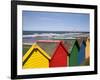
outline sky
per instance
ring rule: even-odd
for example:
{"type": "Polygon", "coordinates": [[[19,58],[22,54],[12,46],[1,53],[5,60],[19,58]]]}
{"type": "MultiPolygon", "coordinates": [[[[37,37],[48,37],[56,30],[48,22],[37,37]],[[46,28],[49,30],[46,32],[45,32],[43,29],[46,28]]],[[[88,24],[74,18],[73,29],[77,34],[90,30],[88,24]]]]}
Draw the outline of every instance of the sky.
{"type": "Polygon", "coordinates": [[[38,11],[23,11],[22,14],[22,21],[23,31],[82,31],[89,32],[90,30],[89,26],[90,26],[89,14],[77,13],[57,12],[46,12],[40,11],[42,12],[38,11]]]}

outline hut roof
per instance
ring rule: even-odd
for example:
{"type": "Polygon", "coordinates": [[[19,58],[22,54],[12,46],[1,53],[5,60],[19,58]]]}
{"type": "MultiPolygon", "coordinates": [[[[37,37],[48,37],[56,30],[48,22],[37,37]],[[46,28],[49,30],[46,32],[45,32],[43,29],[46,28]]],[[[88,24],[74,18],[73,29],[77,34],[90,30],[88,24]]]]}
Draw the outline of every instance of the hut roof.
{"type": "MultiPolygon", "coordinates": [[[[71,52],[73,47],[75,43],[78,45],[78,43],[76,39],[67,39],[62,41],[64,41],[64,45],[66,49],[67,47],[69,54],[71,52]]],[[[79,49],[79,46],[78,47],[79,49]]]]}
{"type": "Polygon", "coordinates": [[[80,37],[85,41],[86,43],[86,40],[89,38],[87,37],[80,37]]]}
{"type": "Polygon", "coordinates": [[[77,41],[78,41],[78,45],[81,46],[83,42],[85,45],[86,39],[84,38],[78,38],[77,41]]]}
{"type": "Polygon", "coordinates": [[[85,43],[88,38],[89,37],[77,37],[77,39],[80,39],[85,41],[85,43]]]}
{"type": "Polygon", "coordinates": [[[49,60],[51,59],[49,55],[42,49],[35,43],[31,46],[31,47],[23,57],[23,64],[30,58],[34,51],[38,51],[43,55],[49,60]]]}
{"type": "Polygon", "coordinates": [[[36,42],[49,56],[52,56],[57,47],[61,41],[57,40],[39,40],[36,42]]]}
{"type": "Polygon", "coordinates": [[[90,41],[90,37],[86,38],[90,41]]]}

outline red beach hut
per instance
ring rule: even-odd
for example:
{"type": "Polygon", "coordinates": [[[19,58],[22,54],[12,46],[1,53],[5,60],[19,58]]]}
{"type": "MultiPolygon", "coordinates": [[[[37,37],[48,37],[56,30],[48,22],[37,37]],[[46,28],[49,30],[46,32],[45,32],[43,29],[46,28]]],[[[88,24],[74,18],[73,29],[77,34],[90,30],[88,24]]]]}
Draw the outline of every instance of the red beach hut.
{"type": "Polygon", "coordinates": [[[48,54],[49,54],[50,57],[51,55],[51,59],[49,63],[49,67],[66,67],[67,65],[67,59],[68,53],[67,49],[63,46],[63,42],[59,40],[41,40],[37,41],[37,44],[48,54]]]}

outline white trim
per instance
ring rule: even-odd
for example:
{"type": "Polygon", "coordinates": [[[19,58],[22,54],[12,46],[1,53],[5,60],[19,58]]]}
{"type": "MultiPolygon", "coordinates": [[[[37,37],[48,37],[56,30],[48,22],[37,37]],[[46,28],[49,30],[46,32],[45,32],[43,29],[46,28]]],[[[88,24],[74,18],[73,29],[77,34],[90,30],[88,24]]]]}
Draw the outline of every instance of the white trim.
{"type": "Polygon", "coordinates": [[[18,71],[17,75],[23,75],[34,74],[38,74],[53,73],[68,72],[74,72],[81,71],[79,72],[84,71],[93,71],[94,69],[94,43],[93,45],[94,41],[94,10],[90,9],[86,9],[72,8],[64,8],[52,7],[36,6],[26,6],[18,5],[17,8],[18,12],[16,13],[18,14],[17,17],[18,18],[17,21],[18,26],[17,27],[17,35],[18,33],[17,38],[17,42],[18,40],[17,45],[17,52],[18,50],[17,57],[17,63],[18,61],[17,68],[18,71]],[[90,15],[90,54],[91,52],[90,57],[90,66],[73,67],[59,68],[51,68],[47,69],[49,68],[39,69],[22,69],[22,10],[33,11],[48,11],[52,12],[50,11],[55,12],[66,12],[81,13],[89,13],[90,15]]]}

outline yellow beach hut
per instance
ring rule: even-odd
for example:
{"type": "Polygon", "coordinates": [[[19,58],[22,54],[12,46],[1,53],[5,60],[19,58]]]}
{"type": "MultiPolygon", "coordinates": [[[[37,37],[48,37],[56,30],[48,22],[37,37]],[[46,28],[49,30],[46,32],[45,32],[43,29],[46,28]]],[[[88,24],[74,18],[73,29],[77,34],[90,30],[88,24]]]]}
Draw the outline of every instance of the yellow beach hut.
{"type": "Polygon", "coordinates": [[[22,59],[23,63],[23,69],[37,68],[48,68],[49,66],[49,62],[50,58],[46,52],[42,49],[35,43],[31,46],[31,47],[26,53],[23,57],[23,61],[22,59]]]}
{"type": "Polygon", "coordinates": [[[90,56],[90,38],[87,38],[86,43],[86,48],[85,53],[85,57],[87,60],[90,56]]]}

